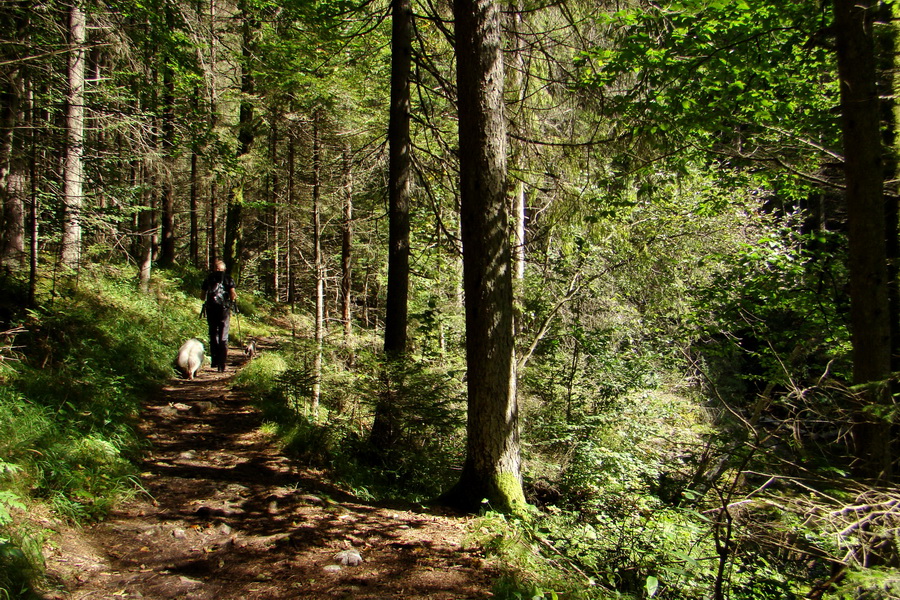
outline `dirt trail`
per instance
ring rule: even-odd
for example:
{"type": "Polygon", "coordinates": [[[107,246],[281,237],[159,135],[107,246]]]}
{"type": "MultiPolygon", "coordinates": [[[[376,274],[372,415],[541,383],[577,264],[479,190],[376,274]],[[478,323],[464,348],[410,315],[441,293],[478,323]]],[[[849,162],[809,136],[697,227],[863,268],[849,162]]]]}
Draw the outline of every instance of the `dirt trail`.
{"type": "Polygon", "coordinates": [[[452,600],[489,598],[491,582],[497,575],[485,566],[477,550],[465,547],[465,520],[444,515],[364,504],[319,480],[314,472],[299,468],[278,453],[272,441],[259,431],[260,415],[228,385],[244,356],[231,348],[228,371],[222,375],[205,367],[194,381],[173,379],[157,398],[146,404],[141,427],[152,445],[144,460],[141,481],[148,493],[120,507],[105,522],[82,529],[63,529],[47,560],[48,575],[60,585],[44,598],[66,600],[127,598],[203,600],[258,599],[386,599],[390,598],[452,600]]]}

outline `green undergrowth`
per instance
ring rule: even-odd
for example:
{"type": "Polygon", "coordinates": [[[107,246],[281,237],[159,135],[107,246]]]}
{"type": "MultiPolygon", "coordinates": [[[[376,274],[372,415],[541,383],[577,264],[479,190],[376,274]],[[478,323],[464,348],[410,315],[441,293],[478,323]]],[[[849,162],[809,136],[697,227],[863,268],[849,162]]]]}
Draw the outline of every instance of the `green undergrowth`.
{"type": "Polygon", "coordinates": [[[205,324],[198,318],[199,299],[182,289],[181,273],[165,272],[155,275],[149,294],[140,293],[132,272],[105,266],[55,279],[42,279],[36,307],[24,310],[24,281],[7,278],[1,284],[10,292],[0,308],[7,334],[0,362],[0,574],[0,597],[24,598],[41,569],[38,533],[30,531],[26,512],[36,503],[42,503],[62,517],[79,523],[102,519],[115,503],[138,490],[135,461],[143,446],[134,428],[142,400],[173,375],[172,359],[183,339],[205,336],[205,324]]]}
{"type": "MultiPolygon", "coordinates": [[[[677,377],[659,377],[657,387],[642,386],[570,412],[533,399],[528,388],[521,391],[523,422],[523,468],[527,498],[535,507],[525,520],[488,511],[473,523],[470,540],[502,574],[492,590],[498,599],[628,599],[703,600],[716,597],[737,600],[787,600],[808,597],[817,582],[828,581],[832,556],[845,555],[848,541],[835,540],[836,523],[823,519],[841,512],[841,505],[829,505],[830,497],[851,506],[856,502],[836,481],[803,482],[804,487],[760,475],[779,463],[781,447],[760,448],[702,398],[696,389],[682,384],[677,377]],[[824,490],[814,497],[814,485],[824,490]]],[[[238,374],[235,383],[261,407],[270,430],[297,461],[318,468],[363,500],[402,499],[424,502],[449,489],[458,473],[464,440],[462,379],[452,365],[414,362],[397,371],[359,350],[349,362],[346,348],[326,346],[318,411],[311,404],[313,380],[312,342],[301,334],[275,351],[262,353],[238,374]],[[368,440],[377,398],[391,398],[399,433],[387,448],[373,449],[368,440]]],[[[853,568],[821,597],[848,599],[858,589],[878,600],[892,598],[895,570],[853,568]]],[[[890,519],[870,534],[873,541],[889,533],[890,519]]]]}
{"type": "Polygon", "coordinates": [[[423,502],[436,497],[454,483],[453,465],[461,464],[464,439],[464,405],[460,373],[444,366],[413,362],[401,369],[391,368],[364,350],[355,352],[351,365],[346,359],[346,349],[326,347],[327,357],[321,381],[318,407],[312,405],[314,378],[311,344],[301,340],[284,344],[282,351],[262,353],[236,376],[235,385],[250,395],[261,409],[270,429],[278,436],[286,452],[305,465],[328,470],[330,476],[361,498],[371,500],[387,498],[423,502]],[[390,442],[374,448],[369,439],[376,401],[380,394],[390,398],[395,427],[390,442]]]}
{"type": "Polygon", "coordinates": [[[767,474],[780,464],[781,447],[756,447],[740,429],[705,409],[695,396],[682,391],[643,389],[624,396],[595,412],[558,420],[532,411],[524,455],[529,496],[539,506],[531,518],[523,520],[488,512],[472,524],[471,539],[504,574],[493,591],[498,599],[537,599],[558,598],[590,600],[630,599],[701,600],[712,598],[739,600],[788,600],[804,598],[885,600],[895,598],[900,581],[895,565],[896,488],[878,489],[857,485],[843,477],[780,477],[767,474]]]}
{"type": "MultiPolygon", "coordinates": [[[[824,599],[896,597],[896,490],[853,489],[837,461],[814,441],[829,430],[782,429],[770,416],[755,431],[681,374],[664,369],[667,360],[654,345],[619,347],[624,341],[578,330],[572,336],[591,358],[579,366],[559,343],[548,343],[520,375],[519,394],[525,498],[535,507],[524,520],[487,511],[473,524],[471,539],[502,572],[493,592],[498,599],[674,599],[788,600],[816,593],[817,582],[828,582],[835,562],[851,556],[846,572],[820,595],[824,599]],[[803,466],[824,463],[828,465],[813,482],[803,466]],[[872,514],[861,528],[852,516],[872,514]],[[877,568],[858,567],[867,559],[877,568]]],[[[0,299],[0,319],[7,329],[19,328],[0,349],[0,597],[25,598],[41,569],[40,548],[43,532],[30,526],[24,514],[37,502],[78,523],[102,518],[116,501],[138,489],[132,460],[143,450],[134,428],[141,400],[173,374],[171,362],[178,345],[187,337],[205,338],[205,322],[199,318],[201,272],[183,268],[155,275],[149,294],[140,294],[131,272],[108,267],[42,285],[39,306],[25,312],[21,281],[5,281],[9,300],[0,299]]],[[[311,319],[245,292],[231,331],[235,345],[251,338],[277,338],[236,374],[234,385],[259,405],[269,430],[296,462],[318,469],[361,499],[425,502],[450,489],[457,479],[465,448],[465,383],[461,348],[416,352],[403,366],[385,363],[379,356],[380,340],[358,331],[354,340],[326,339],[318,382],[311,319]],[[383,443],[373,444],[370,436],[379,403],[392,424],[383,443]]]]}

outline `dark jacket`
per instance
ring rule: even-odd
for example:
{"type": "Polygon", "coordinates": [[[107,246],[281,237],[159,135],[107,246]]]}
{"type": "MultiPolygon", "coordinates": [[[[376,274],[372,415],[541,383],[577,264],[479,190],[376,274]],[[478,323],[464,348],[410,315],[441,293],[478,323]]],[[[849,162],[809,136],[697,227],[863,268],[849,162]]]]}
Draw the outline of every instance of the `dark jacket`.
{"type": "Polygon", "coordinates": [[[233,279],[223,271],[212,271],[206,278],[201,285],[201,289],[206,293],[206,307],[208,311],[211,307],[220,308],[229,308],[231,304],[231,291],[236,287],[233,279]],[[221,290],[223,297],[220,299],[213,297],[218,284],[222,284],[221,290]]]}

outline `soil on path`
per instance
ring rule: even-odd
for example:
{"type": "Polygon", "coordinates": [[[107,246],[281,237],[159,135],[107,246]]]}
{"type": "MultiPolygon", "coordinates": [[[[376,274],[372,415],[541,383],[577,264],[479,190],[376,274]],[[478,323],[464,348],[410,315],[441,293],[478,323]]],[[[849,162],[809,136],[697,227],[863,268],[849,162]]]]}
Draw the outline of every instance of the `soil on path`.
{"type": "Polygon", "coordinates": [[[126,503],[101,524],[79,529],[63,528],[47,559],[48,576],[60,586],[44,596],[49,600],[124,599],[244,600],[305,599],[411,599],[452,600],[488,598],[497,573],[486,567],[478,550],[466,546],[466,519],[436,513],[362,503],[280,455],[273,440],[260,431],[261,417],[246,400],[230,389],[230,381],[244,357],[232,348],[229,369],[223,375],[205,367],[194,381],[173,379],[160,395],[146,404],[141,426],[152,447],[143,460],[141,479],[147,494],[126,503]]]}

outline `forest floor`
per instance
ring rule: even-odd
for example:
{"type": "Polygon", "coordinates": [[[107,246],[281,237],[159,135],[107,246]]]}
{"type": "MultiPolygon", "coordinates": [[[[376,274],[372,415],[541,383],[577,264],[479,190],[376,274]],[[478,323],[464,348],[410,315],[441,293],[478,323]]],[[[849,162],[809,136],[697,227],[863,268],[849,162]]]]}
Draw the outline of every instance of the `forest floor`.
{"type": "Polygon", "coordinates": [[[205,366],[193,381],[174,379],[144,407],[140,428],[151,445],[142,463],[141,483],[146,492],[118,507],[104,522],[82,527],[64,526],[56,520],[50,528],[54,533],[46,559],[49,590],[43,593],[45,600],[128,599],[230,600],[319,599],[407,599],[452,600],[488,598],[497,573],[468,541],[468,518],[409,506],[388,506],[362,502],[329,483],[321,474],[298,466],[280,454],[276,442],[260,430],[261,416],[229,383],[245,359],[237,349],[230,349],[228,370],[222,375],[205,366]]]}

